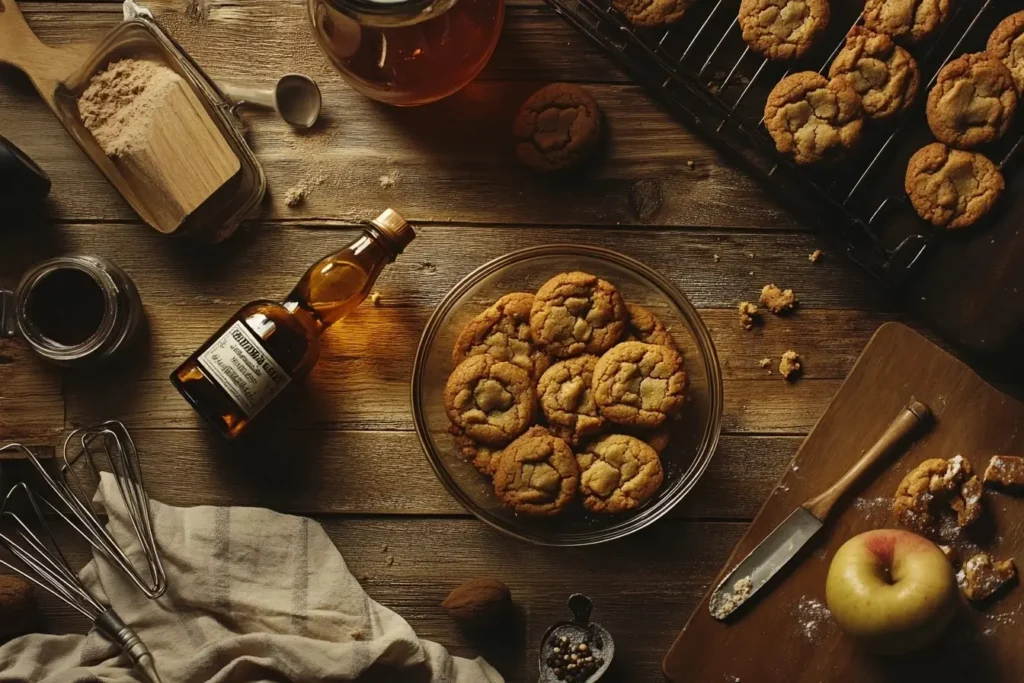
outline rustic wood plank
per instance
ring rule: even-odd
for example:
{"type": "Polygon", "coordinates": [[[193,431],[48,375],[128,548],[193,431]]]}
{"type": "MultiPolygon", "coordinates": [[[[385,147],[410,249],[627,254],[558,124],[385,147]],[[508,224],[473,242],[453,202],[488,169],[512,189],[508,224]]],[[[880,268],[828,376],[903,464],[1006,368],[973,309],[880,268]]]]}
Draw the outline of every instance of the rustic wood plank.
{"type": "MultiPolygon", "coordinates": [[[[595,601],[594,617],[616,637],[615,665],[604,681],[660,681],[660,658],[746,526],[738,523],[695,523],[668,519],[614,545],[582,548],[544,548],[513,541],[470,519],[352,519],[320,520],[371,597],[403,616],[421,637],[438,641],[459,656],[485,656],[512,683],[536,680],[536,647],[548,625],[567,616],[565,601],[572,592],[585,592],[595,601]],[[459,629],[438,606],[448,592],[462,581],[477,576],[492,576],[508,583],[518,608],[519,623],[513,628],[490,637],[459,629]]],[[[52,599],[44,596],[44,629],[53,632],[82,632],[84,624],[52,599]]],[[[79,550],[71,554],[72,563],[79,567],[87,557],[79,550]]]]}
{"type": "MultiPolygon", "coordinates": [[[[519,103],[554,73],[542,72],[525,81],[478,81],[461,93],[435,105],[407,110],[382,108],[350,90],[330,68],[309,37],[303,1],[264,0],[240,6],[233,2],[213,3],[204,22],[197,22],[181,12],[186,3],[176,0],[166,18],[172,31],[214,77],[264,81],[269,74],[304,70],[321,81],[325,99],[325,122],[311,133],[298,134],[270,114],[247,115],[252,124],[251,143],[267,174],[271,197],[252,218],[314,219],[367,216],[389,203],[400,203],[410,218],[421,220],[495,222],[494,206],[501,206],[503,220],[514,223],[695,225],[725,227],[790,227],[796,223],[745,173],[733,167],[646,98],[638,86],[597,84],[590,88],[605,111],[610,131],[605,161],[580,180],[555,183],[531,175],[515,163],[509,129],[519,103]],[[655,183],[663,197],[661,210],[640,220],[631,202],[640,180],[655,183]],[[319,177],[325,179],[296,210],[285,207],[286,189],[319,177]],[[265,44],[254,46],[248,31],[255,21],[264,27],[265,44]]],[[[73,144],[23,79],[5,77],[0,92],[0,128],[51,174],[54,182],[53,211],[60,220],[132,220],[133,213],[73,144]]],[[[116,12],[88,13],[70,5],[52,5],[53,12],[31,12],[29,20],[43,38],[56,43],[96,33],[104,21],[116,24],[116,12]]],[[[509,38],[510,59],[527,65],[515,42],[509,38]]],[[[562,43],[542,36],[538,39],[565,54],[562,43]]],[[[534,35],[534,29],[524,25],[522,35],[534,35]]]]}
{"type": "MultiPolygon", "coordinates": [[[[447,493],[431,470],[414,432],[318,432],[279,430],[232,450],[207,430],[171,429],[132,429],[132,435],[140,454],[148,494],[160,501],[177,506],[210,505],[262,506],[293,514],[426,515],[469,516],[462,506],[447,493]],[[418,482],[414,489],[407,482],[418,482]]],[[[751,519],[785,470],[803,437],[753,437],[725,436],[699,485],[673,512],[673,516],[690,519],[751,519]]],[[[21,479],[31,473],[27,464],[4,464],[7,481],[21,479]]]]}
{"type": "Polygon", "coordinates": [[[1,340],[0,345],[0,446],[11,440],[23,440],[33,443],[47,443],[62,432],[64,420],[64,404],[61,375],[58,369],[45,363],[33,354],[25,343],[14,340],[1,340]]]}

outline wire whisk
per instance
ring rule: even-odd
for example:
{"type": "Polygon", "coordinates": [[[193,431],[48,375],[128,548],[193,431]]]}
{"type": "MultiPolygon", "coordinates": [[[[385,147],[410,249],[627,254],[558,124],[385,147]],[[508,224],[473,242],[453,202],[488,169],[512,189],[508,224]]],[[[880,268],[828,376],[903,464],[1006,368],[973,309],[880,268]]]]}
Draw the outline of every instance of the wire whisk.
{"type": "Polygon", "coordinates": [[[58,475],[54,477],[33,452],[21,444],[16,443],[1,447],[0,451],[16,450],[25,455],[55,498],[66,510],[53,509],[96,550],[112,563],[150,599],[157,599],[167,590],[167,578],[155,540],[148,498],[145,491],[137,450],[125,426],[120,421],[109,421],[71,432],[64,441],[58,475]],[[101,470],[111,472],[146,564],[145,573],[139,571],[123,549],[117,543],[93,509],[89,492],[83,483],[84,473],[74,466],[83,461],[95,480],[88,483],[98,485],[101,470]]]}
{"type": "Polygon", "coordinates": [[[62,511],[44,499],[38,499],[25,483],[19,483],[12,487],[0,506],[0,543],[17,561],[12,563],[0,557],[0,563],[40,588],[50,593],[92,621],[95,628],[124,651],[147,683],[161,683],[152,654],[136,633],[110,608],[103,605],[81,582],[72,570],[51,531],[40,503],[61,518],[68,519],[62,511]],[[23,495],[42,533],[38,535],[12,508],[12,501],[19,492],[23,495]]]}

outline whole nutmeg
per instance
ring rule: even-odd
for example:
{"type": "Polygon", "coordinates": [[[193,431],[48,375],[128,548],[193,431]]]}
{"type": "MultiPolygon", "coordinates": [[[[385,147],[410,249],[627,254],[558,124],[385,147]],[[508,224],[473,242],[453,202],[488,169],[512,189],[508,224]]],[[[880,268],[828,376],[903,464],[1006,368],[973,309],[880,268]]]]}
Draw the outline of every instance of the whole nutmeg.
{"type": "Polygon", "coordinates": [[[510,614],[512,605],[510,589],[500,581],[489,578],[475,578],[464,583],[451,592],[441,605],[449,615],[461,625],[477,627],[489,627],[496,626],[510,614]]]}
{"type": "Polygon", "coordinates": [[[0,575],[0,641],[29,631],[34,620],[36,612],[33,585],[21,577],[9,575],[0,575]]]}

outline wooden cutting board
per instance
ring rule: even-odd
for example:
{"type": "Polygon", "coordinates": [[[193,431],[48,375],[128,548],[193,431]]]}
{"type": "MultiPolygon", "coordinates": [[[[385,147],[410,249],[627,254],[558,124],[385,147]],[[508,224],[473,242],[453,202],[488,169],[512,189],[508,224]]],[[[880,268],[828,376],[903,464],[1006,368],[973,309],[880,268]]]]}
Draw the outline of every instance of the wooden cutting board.
{"type": "MultiPolygon", "coordinates": [[[[1024,404],[994,389],[959,361],[907,327],[893,322],[880,328],[741,541],[713,585],[802,502],[826,489],[860,457],[912,397],[928,404],[937,419],[921,439],[897,454],[845,502],[834,518],[797,559],[728,624],[711,619],[706,595],[662,663],[665,673],[674,683],[911,683],[1019,682],[1024,676],[1024,587],[1017,587],[982,611],[963,604],[952,627],[937,645],[919,653],[892,658],[875,657],[860,650],[838,630],[824,606],[824,584],[830,560],[842,542],[863,531],[895,525],[890,509],[892,495],[903,476],[924,459],[962,454],[980,471],[994,453],[1024,455],[1024,404]]],[[[966,549],[973,545],[992,550],[998,558],[1014,557],[1024,569],[1024,499],[990,491],[984,494],[988,517],[972,536],[961,535],[952,543],[966,549]]]]}

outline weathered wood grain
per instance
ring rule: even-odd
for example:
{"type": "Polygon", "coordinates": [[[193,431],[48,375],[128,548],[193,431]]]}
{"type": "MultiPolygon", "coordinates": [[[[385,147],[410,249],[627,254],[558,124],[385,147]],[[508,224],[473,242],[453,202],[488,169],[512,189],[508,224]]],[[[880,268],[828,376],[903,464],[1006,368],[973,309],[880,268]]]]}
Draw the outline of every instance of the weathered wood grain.
{"type": "MultiPolygon", "coordinates": [[[[239,448],[230,449],[208,430],[174,429],[134,429],[131,434],[139,452],[148,492],[153,498],[175,506],[224,505],[261,506],[293,514],[424,515],[469,516],[462,506],[446,492],[430,468],[414,432],[318,432],[279,430],[239,448]]],[[[803,437],[765,437],[725,436],[697,488],[672,512],[677,518],[750,520],[785,470],[803,437]]],[[[3,463],[9,481],[24,478],[30,471],[27,464],[3,463]]]]}
{"type": "MultiPolygon", "coordinates": [[[[438,641],[460,656],[484,655],[512,683],[535,680],[536,647],[549,624],[568,617],[565,601],[572,592],[584,592],[595,601],[594,617],[616,637],[616,665],[605,681],[660,681],[659,658],[744,529],[743,523],[696,523],[669,519],[614,545],[583,548],[541,548],[511,540],[470,519],[321,519],[352,571],[372,598],[401,614],[421,637],[438,641]],[[520,615],[516,627],[487,638],[458,628],[438,605],[458,583],[475,576],[492,576],[508,583],[520,615]]],[[[49,598],[44,599],[46,629],[63,633],[85,628],[81,620],[49,598]]],[[[80,551],[72,554],[72,564],[81,565],[87,556],[80,551]]]]}
{"type": "MultiPolygon", "coordinates": [[[[325,122],[310,134],[297,134],[270,114],[247,114],[252,126],[250,141],[267,174],[270,198],[252,217],[293,219],[366,217],[387,204],[400,204],[410,217],[418,220],[496,222],[495,206],[502,206],[501,220],[514,223],[695,225],[729,227],[791,227],[795,223],[747,175],[730,165],[651,102],[636,86],[596,83],[591,90],[605,111],[610,130],[606,159],[584,179],[555,183],[533,176],[515,164],[509,130],[518,105],[538,86],[553,79],[573,80],[575,66],[562,69],[551,55],[571,52],[561,39],[535,33],[532,26],[512,22],[504,40],[510,52],[504,62],[517,64],[516,81],[480,81],[441,103],[407,111],[376,106],[344,85],[314,45],[307,26],[304,2],[268,0],[241,5],[231,2],[205,3],[205,20],[184,13],[185,0],[154,6],[173,34],[214,77],[265,81],[274,74],[303,70],[319,80],[323,89],[325,122]],[[663,197],[661,210],[641,220],[630,203],[638,181],[654,181],[663,197]],[[289,187],[325,178],[302,206],[289,210],[282,199],[289,187]],[[546,50],[532,55],[516,43],[516,35],[530,36],[546,50]],[[259,41],[253,41],[249,31],[254,24],[262,27],[259,41]],[[535,72],[529,65],[534,59],[545,67],[535,72]]],[[[6,77],[0,85],[0,128],[54,177],[53,211],[60,220],[131,220],[135,216],[71,141],[23,79],[6,77]]],[[[47,5],[27,18],[43,39],[57,43],[95,34],[118,21],[116,6],[103,4],[101,13],[73,3],[47,5]]]]}
{"type": "Polygon", "coordinates": [[[0,345],[0,446],[11,440],[24,440],[31,443],[47,443],[62,431],[64,420],[64,404],[61,375],[57,368],[43,364],[36,358],[25,344],[19,341],[1,340],[0,345]]]}

